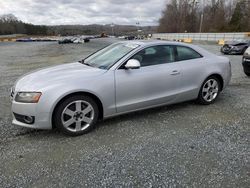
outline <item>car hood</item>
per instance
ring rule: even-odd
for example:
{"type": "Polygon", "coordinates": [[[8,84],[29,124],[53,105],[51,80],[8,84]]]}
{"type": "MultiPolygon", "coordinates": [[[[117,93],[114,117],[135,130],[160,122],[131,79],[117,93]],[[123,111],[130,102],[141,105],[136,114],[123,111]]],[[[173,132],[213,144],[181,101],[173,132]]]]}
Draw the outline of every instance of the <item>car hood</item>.
{"type": "Polygon", "coordinates": [[[233,46],[238,46],[247,45],[247,43],[245,42],[237,42],[234,41],[226,43],[226,45],[233,46]]]}
{"type": "Polygon", "coordinates": [[[72,82],[86,79],[100,75],[107,71],[102,69],[91,67],[77,62],[75,63],[71,63],[55,66],[37,70],[29,73],[18,79],[16,83],[15,84],[15,91],[40,91],[45,88],[56,85],[62,85],[66,83],[72,83],[72,82]]]}

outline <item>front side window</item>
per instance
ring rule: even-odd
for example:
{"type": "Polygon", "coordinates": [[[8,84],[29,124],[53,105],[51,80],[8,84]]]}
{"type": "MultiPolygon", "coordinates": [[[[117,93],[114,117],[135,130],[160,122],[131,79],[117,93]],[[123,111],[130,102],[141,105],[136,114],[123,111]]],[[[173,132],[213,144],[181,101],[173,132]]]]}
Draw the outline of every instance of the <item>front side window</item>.
{"type": "Polygon", "coordinates": [[[109,68],[119,60],[132,51],[138,47],[140,46],[136,44],[124,43],[117,43],[112,45],[111,45],[95,53],[84,60],[84,64],[86,64],[90,66],[99,68],[103,69],[107,69],[109,68]]]}
{"type": "Polygon", "coordinates": [[[166,46],[160,45],[162,46],[155,46],[144,49],[139,52],[132,57],[131,59],[136,59],[140,62],[141,66],[142,67],[162,64],[169,63],[174,61],[174,47],[172,46],[166,46]]]}
{"type": "Polygon", "coordinates": [[[177,52],[177,61],[181,61],[193,59],[200,58],[202,57],[199,53],[192,49],[188,47],[181,46],[177,46],[176,48],[177,52]]]}

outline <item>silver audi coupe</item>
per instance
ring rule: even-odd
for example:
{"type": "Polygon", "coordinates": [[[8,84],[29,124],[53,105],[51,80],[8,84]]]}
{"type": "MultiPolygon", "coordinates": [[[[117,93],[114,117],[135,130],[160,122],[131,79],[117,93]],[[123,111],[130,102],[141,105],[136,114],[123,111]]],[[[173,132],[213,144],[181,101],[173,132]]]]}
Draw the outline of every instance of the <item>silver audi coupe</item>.
{"type": "Polygon", "coordinates": [[[30,128],[41,129],[48,129],[57,128],[66,134],[74,136],[83,134],[88,132],[94,128],[98,120],[134,111],[191,100],[196,100],[200,103],[205,105],[213,103],[221,92],[228,84],[231,78],[231,66],[228,58],[215,55],[197,46],[177,42],[155,41],[122,41],[106,47],[78,62],[61,65],[35,71],[20,78],[11,89],[11,93],[13,120],[13,124],[30,128]]]}

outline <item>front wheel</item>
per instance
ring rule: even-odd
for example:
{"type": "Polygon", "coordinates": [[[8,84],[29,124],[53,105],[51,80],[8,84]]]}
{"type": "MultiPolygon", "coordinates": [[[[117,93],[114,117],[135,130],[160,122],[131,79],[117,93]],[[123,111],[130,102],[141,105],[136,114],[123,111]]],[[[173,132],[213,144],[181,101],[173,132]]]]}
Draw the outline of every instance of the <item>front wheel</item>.
{"type": "Polygon", "coordinates": [[[58,106],[55,110],[53,120],[57,128],[63,132],[65,134],[72,136],[76,136],[81,135],[88,132],[93,129],[98,119],[99,112],[98,107],[96,103],[91,97],[87,96],[75,95],[77,96],[72,96],[66,99],[58,105],[58,106]]]}
{"type": "Polygon", "coordinates": [[[214,76],[210,76],[212,77],[207,78],[203,83],[200,90],[198,98],[198,102],[201,104],[205,104],[206,105],[211,104],[216,100],[220,93],[221,87],[221,86],[220,82],[218,78],[214,76]]]}

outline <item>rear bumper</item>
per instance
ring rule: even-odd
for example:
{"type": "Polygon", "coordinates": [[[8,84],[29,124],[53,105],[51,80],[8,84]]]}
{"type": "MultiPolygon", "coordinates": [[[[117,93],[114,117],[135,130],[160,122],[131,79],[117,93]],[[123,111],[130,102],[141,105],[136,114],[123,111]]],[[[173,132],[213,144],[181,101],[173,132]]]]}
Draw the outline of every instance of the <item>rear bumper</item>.
{"type": "Polygon", "coordinates": [[[224,76],[223,79],[224,82],[222,90],[224,90],[229,84],[231,80],[232,75],[231,66],[231,64],[228,68],[228,70],[224,76]]]}

